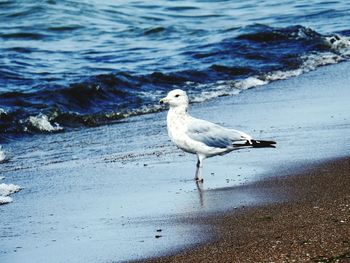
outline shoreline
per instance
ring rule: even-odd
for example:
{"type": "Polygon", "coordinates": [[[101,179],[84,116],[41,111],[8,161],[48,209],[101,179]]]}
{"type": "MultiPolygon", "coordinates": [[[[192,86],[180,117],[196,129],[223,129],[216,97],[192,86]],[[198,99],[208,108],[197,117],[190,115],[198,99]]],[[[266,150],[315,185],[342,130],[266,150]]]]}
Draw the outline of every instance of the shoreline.
{"type": "Polygon", "coordinates": [[[193,223],[207,225],[208,232],[214,236],[211,240],[202,244],[160,257],[131,262],[346,262],[350,261],[350,157],[324,162],[315,166],[306,167],[304,171],[291,175],[271,178],[253,183],[250,187],[261,189],[268,188],[275,194],[289,195],[285,201],[240,208],[212,215],[184,220],[188,224],[193,223]]]}
{"type": "Polygon", "coordinates": [[[192,104],[190,109],[191,115],[246,132],[258,139],[277,140],[277,149],[267,149],[245,150],[206,160],[204,168],[204,187],[199,191],[194,183],[195,157],[179,150],[170,142],[166,132],[166,112],[148,115],[136,116],[123,123],[43,136],[34,136],[29,139],[11,142],[6,148],[9,158],[2,166],[1,176],[6,177],[4,182],[18,185],[23,189],[14,195],[12,204],[0,207],[4,224],[0,224],[0,232],[4,233],[0,241],[0,261],[13,263],[30,262],[46,262],[49,256],[56,255],[50,262],[120,262],[158,257],[206,242],[212,235],[210,225],[195,219],[212,215],[226,215],[228,211],[247,211],[249,207],[265,205],[280,200],[284,200],[284,193],[273,192],[267,187],[251,187],[254,183],[297,172],[310,165],[324,161],[350,156],[350,107],[348,101],[350,92],[348,88],[350,63],[346,62],[321,68],[298,77],[276,82],[243,92],[239,96],[221,97],[204,103],[192,104]]]}

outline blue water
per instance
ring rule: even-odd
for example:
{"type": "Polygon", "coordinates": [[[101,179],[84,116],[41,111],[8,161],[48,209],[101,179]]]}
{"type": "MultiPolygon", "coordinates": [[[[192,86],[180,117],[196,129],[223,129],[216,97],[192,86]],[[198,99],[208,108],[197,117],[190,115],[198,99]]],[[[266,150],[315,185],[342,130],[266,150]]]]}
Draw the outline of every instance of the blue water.
{"type": "Polygon", "coordinates": [[[162,110],[157,102],[168,91],[176,87],[187,90],[193,100],[198,102],[219,96],[238,94],[242,90],[273,81],[299,75],[323,65],[340,62],[349,58],[350,14],[350,1],[252,1],[105,1],[89,0],[79,1],[56,0],[40,1],[0,1],[0,141],[13,136],[21,136],[25,134],[59,132],[75,128],[94,126],[114,122],[132,115],[143,114],[162,110]]]}

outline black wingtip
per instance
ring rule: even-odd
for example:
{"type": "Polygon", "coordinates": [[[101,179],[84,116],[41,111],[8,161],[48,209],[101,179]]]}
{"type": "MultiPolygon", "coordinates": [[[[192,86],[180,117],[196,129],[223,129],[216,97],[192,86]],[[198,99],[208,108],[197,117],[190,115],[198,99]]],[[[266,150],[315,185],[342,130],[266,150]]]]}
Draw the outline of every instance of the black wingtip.
{"type": "Polygon", "coordinates": [[[275,148],[276,143],[275,141],[271,141],[257,140],[251,140],[252,146],[256,148],[260,148],[265,147],[275,148]]]}

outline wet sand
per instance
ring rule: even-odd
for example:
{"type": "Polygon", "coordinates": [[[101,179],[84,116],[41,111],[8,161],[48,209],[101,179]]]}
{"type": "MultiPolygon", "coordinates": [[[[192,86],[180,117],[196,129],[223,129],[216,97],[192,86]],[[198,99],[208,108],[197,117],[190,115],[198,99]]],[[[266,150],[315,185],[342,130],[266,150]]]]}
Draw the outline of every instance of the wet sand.
{"type": "MultiPolygon", "coordinates": [[[[244,131],[258,139],[277,140],[277,148],[244,150],[205,160],[204,167],[204,186],[198,189],[193,181],[196,158],[177,149],[169,140],[166,130],[166,112],[133,117],[117,124],[43,136],[33,136],[3,145],[9,160],[1,165],[0,176],[5,177],[2,182],[6,184],[13,183],[24,188],[13,196],[13,204],[0,206],[0,263],[74,262],[78,263],[115,262],[153,258],[176,253],[187,253],[174,258],[179,261],[184,258],[197,262],[201,259],[209,261],[249,262],[249,258],[239,259],[243,255],[252,257],[251,262],[261,262],[253,257],[260,255],[281,256],[279,249],[284,245],[287,252],[293,240],[295,250],[317,244],[312,238],[298,238],[299,226],[306,226],[301,234],[306,234],[307,230],[317,238],[333,228],[317,229],[310,216],[325,211],[327,197],[350,188],[344,182],[333,179],[307,182],[303,179],[278,179],[330,161],[350,156],[350,74],[350,63],[342,63],[322,68],[304,75],[242,92],[239,96],[222,97],[203,103],[191,105],[190,112],[194,116],[244,131]],[[317,184],[327,186],[328,194],[320,194],[315,204],[306,202],[313,196],[305,190],[318,194],[317,184]],[[271,244],[263,238],[271,232],[271,244]],[[196,251],[182,252],[197,246],[196,251]],[[284,221],[293,225],[279,225],[284,221]],[[298,232],[284,232],[295,228],[298,232]],[[289,215],[285,221],[282,215],[289,215]],[[307,244],[299,245],[306,240],[307,244]]],[[[312,257],[321,256],[329,257],[340,255],[347,251],[327,246],[331,254],[325,250],[324,254],[308,252],[312,257]]],[[[319,221],[323,217],[333,219],[329,214],[319,214],[319,221]]],[[[343,223],[333,222],[343,228],[343,223]]],[[[337,239],[338,244],[348,245],[337,239]]],[[[343,233],[341,227],[335,233],[343,233]]],[[[340,217],[334,219],[346,221],[340,217]]]]}
{"type": "Polygon", "coordinates": [[[200,224],[208,225],[208,231],[214,233],[216,237],[214,241],[174,255],[147,261],[151,262],[350,262],[350,158],[326,162],[315,167],[309,167],[304,171],[292,176],[272,179],[255,183],[253,187],[260,188],[269,188],[271,192],[288,196],[289,201],[250,208],[243,208],[227,213],[218,213],[206,218],[200,218],[200,224]]]}

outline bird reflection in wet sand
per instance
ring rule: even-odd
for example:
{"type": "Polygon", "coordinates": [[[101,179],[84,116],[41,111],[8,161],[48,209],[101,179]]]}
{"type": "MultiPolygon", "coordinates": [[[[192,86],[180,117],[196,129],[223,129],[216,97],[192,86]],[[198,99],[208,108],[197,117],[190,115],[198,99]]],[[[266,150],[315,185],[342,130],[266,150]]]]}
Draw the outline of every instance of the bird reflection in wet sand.
{"type": "Polygon", "coordinates": [[[198,191],[200,204],[201,207],[204,207],[205,203],[204,196],[204,192],[203,183],[201,182],[196,181],[196,186],[198,191]]]}

